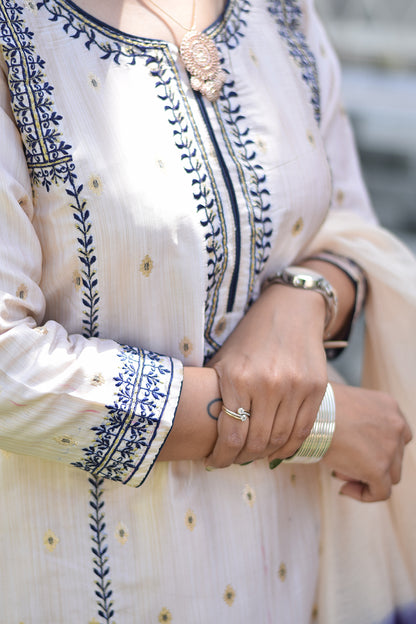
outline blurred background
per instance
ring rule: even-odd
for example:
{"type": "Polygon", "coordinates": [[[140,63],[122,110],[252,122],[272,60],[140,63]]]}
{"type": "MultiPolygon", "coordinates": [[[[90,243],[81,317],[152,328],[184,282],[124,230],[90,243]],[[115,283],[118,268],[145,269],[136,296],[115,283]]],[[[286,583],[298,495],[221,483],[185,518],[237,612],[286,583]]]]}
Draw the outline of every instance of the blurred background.
{"type": "MultiPolygon", "coordinates": [[[[416,253],[416,0],[315,0],[317,8],[339,55],[343,66],[344,102],[354,126],[364,174],[376,211],[382,224],[395,233],[416,253]]],[[[361,325],[354,333],[350,346],[338,360],[337,367],[351,383],[358,383],[361,369],[360,355],[363,329],[361,325]]]]}

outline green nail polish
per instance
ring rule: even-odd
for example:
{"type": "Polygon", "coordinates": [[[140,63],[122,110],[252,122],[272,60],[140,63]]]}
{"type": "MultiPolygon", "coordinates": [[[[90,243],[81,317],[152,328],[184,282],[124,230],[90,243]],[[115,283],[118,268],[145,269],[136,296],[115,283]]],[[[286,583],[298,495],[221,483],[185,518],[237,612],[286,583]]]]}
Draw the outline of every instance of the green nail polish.
{"type": "Polygon", "coordinates": [[[283,460],[284,459],[278,459],[278,458],[273,460],[269,463],[269,467],[271,470],[276,468],[283,460]]]}
{"type": "Polygon", "coordinates": [[[216,468],[211,466],[207,466],[206,465],[205,470],[209,472],[216,470],[216,468]]]}
{"type": "Polygon", "coordinates": [[[253,460],[240,464],[240,466],[245,466],[250,464],[253,463],[254,460],[253,460]]]}

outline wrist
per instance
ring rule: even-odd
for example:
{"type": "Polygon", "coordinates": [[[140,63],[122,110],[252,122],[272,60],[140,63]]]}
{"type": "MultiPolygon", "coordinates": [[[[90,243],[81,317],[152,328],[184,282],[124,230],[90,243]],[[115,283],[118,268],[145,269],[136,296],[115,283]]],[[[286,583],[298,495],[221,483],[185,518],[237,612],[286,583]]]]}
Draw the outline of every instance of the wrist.
{"type": "Polygon", "coordinates": [[[282,331],[284,326],[290,324],[290,331],[303,331],[306,325],[310,331],[312,335],[316,333],[320,341],[324,333],[324,329],[326,314],[326,309],[325,302],[320,294],[316,292],[293,288],[287,285],[275,283],[263,290],[260,299],[270,306],[274,316],[278,319],[279,331],[282,331]]]}
{"type": "Polygon", "coordinates": [[[331,334],[332,327],[336,321],[338,306],[338,300],[336,290],[328,280],[322,275],[309,267],[301,266],[288,266],[281,271],[267,278],[263,284],[263,290],[271,286],[279,285],[286,286],[296,291],[306,292],[309,298],[308,304],[305,299],[305,305],[310,305],[312,304],[312,295],[318,295],[325,308],[324,333],[324,338],[328,338],[331,334]]]}

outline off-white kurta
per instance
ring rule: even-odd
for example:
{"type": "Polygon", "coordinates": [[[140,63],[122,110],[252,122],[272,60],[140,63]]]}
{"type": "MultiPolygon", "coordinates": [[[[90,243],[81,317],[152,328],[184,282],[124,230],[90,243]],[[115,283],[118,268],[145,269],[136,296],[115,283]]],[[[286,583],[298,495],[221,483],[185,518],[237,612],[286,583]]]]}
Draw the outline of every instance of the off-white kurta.
{"type": "Polygon", "coordinates": [[[315,602],[320,540],[319,487],[316,468],[282,466],[271,472],[266,461],[207,474],[200,462],[154,463],[170,430],[181,390],[182,365],[200,365],[222,344],[258,293],[265,276],[298,258],[324,221],[330,206],[356,212],[370,223],[374,220],[360,177],[348,123],[340,105],[338,65],[309,1],[229,0],[224,15],[206,31],[216,41],[228,79],[215,105],[193,93],[174,44],[122,34],[84,13],[69,0],[0,0],[0,332],[0,533],[2,560],[0,579],[1,624],[194,623],[306,623],[317,617],[315,602]]]}

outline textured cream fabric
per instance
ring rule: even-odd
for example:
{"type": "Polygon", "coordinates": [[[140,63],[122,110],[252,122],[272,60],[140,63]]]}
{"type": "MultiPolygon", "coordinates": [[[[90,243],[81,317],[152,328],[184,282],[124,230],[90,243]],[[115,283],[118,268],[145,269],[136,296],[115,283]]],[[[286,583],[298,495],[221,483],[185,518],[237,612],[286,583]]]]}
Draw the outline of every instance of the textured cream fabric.
{"type": "MultiPolygon", "coordinates": [[[[349,126],[339,102],[339,67],[310,3],[267,1],[229,0],[224,16],[210,28],[230,77],[217,104],[204,103],[193,94],[174,45],[122,34],[83,13],[70,0],[0,0],[0,510],[0,599],[2,624],[98,624],[148,624],[159,622],[305,624],[314,619],[320,543],[320,487],[317,467],[283,466],[271,472],[266,461],[207,474],[200,462],[153,463],[172,423],[180,391],[182,365],[199,365],[222,344],[258,293],[264,277],[296,259],[317,232],[329,210],[343,208],[375,223],[361,179],[349,126]]],[[[348,592],[334,604],[338,615],[356,596],[348,592]]],[[[396,601],[389,601],[381,615],[389,614],[396,601]]]]}

